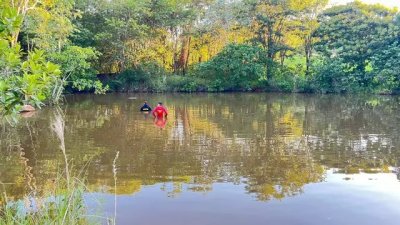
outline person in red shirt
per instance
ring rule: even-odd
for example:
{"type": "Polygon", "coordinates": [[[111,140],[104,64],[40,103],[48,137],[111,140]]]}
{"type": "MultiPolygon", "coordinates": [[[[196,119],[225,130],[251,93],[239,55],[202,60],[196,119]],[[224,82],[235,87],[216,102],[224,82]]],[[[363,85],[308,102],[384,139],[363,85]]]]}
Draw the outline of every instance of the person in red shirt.
{"type": "Polygon", "coordinates": [[[167,109],[165,108],[161,102],[159,102],[156,108],[154,108],[152,113],[154,117],[160,118],[167,117],[168,113],[167,109]]]}

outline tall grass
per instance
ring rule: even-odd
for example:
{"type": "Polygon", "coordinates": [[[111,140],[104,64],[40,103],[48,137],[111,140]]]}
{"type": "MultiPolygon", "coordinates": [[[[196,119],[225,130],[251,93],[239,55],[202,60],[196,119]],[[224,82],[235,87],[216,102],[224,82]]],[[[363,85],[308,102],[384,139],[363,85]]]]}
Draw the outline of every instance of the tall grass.
{"type": "Polygon", "coordinates": [[[5,192],[3,193],[5,201],[0,207],[0,225],[23,224],[89,224],[90,222],[87,216],[87,212],[84,200],[83,194],[85,190],[85,186],[83,182],[77,178],[74,177],[68,181],[62,176],[58,176],[43,192],[40,196],[37,196],[28,194],[22,199],[15,201],[9,200],[5,192]]]}
{"type": "Polygon", "coordinates": [[[115,224],[115,218],[111,218],[90,214],[88,206],[86,203],[84,194],[90,192],[83,180],[78,177],[82,177],[82,173],[75,175],[69,174],[67,177],[65,173],[59,173],[55,179],[44,187],[39,195],[35,192],[27,194],[21,199],[17,200],[12,200],[4,192],[0,202],[0,225],[30,225],[34,224],[47,225],[61,225],[106,224],[111,225],[115,224]]]}

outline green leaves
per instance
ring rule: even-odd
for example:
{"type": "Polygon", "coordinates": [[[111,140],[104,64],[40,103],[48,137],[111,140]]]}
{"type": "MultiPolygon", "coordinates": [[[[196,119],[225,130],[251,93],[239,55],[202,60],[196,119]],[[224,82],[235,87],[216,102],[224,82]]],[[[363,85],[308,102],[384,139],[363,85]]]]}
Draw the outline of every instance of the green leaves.
{"type": "Polygon", "coordinates": [[[37,107],[44,105],[44,101],[48,100],[51,96],[51,92],[55,84],[59,79],[61,72],[58,66],[50,62],[46,62],[43,51],[35,51],[29,53],[28,58],[26,61],[22,63],[21,70],[24,74],[20,77],[21,81],[20,85],[22,93],[24,94],[24,104],[31,104],[37,107]]]}
{"type": "Polygon", "coordinates": [[[93,90],[95,94],[105,94],[109,89],[108,85],[104,86],[103,85],[99,80],[79,79],[78,79],[73,81],[72,82],[72,87],[78,90],[79,91],[91,91],[93,90]]]}
{"type": "Polygon", "coordinates": [[[22,43],[44,50],[48,53],[59,51],[70,42],[68,39],[74,29],[72,22],[73,19],[79,16],[79,11],[73,10],[74,0],[51,0],[49,1],[42,1],[34,7],[32,5],[25,18],[24,25],[22,31],[23,36],[20,38],[22,43]]]}
{"type": "Polygon", "coordinates": [[[91,80],[90,88],[99,93],[103,93],[108,89],[93,78],[96,73],[91,63],[97,59],[98,53],[92,48],[83,48],[75,46],[68,46],[68,38],[73,29],[71,20],[79,16],[79,11],[73,10],[74,0],[61,0],[59,1],[45,1],[38,4],[29,1],[20,6],[18,1],[14,4],[7,2],[0,9],[0,75],[1,93],[0,93],[2,113],[15,112],[21,104],[30,104],[39,108],[46,103],[57,103],[60,99],[66,80],[84,78],[91,80]],[[53,62],[47,61],[47,56],[53,62]],[[20,50],[23,45],[24,53],[20,50]]]}
{"type": "Polygon", "coordinates": [[[9,44],[9,41],[0,38],[0,76],[8,77],[13,75],[17,73],[18,72],[17,68],[21,62],[20,57],[20,46],[18,45],[14,46],[16,47],[11,48],[9,44]]]}
{"type": "Polygon", "coordinates": [[[90,77],[95,75],[96,71],[91,68],[93,68],[92,64],[97,58],[99,53],[92,48],[84,48],[77,46],[68,46],[60,52],[56,52],[49,55],[48,58],[53,62],[61,66],[63,73],[63,77],[71,77],[71,79],[77,79],[80,77],[90,77]]]}
{"type": "Polygon", "coordinates": [[[29,52],[27,59],[24,61],[21,60],[21,55],[19,52],[19,46],[13,48],[7,47],[5,52],[0,53],[0,57],[7,59],[6,64],[2,63],[3,64],[1,68],[4,75],[8,70],[13,72],[7,74],[9,75],[0,77],[0,108],[1,113],[9,114],[10,113],[17,112],[19,107],[24,104],[30,104],[39,108],[43,105],[45,101],[51,99],[51,93],[54,86],[58,81],[61,73],[59,66],[45,60],[44,51],[37,51],[29,52]],[[10,63],[11,58],[16,62],[10,63]]]}
{"type": "MultiPolygon", "coordinates": [[[[98,80],[96,76],[97,72],[93,67],[93,62],[97,60],[99,53],[92,48],[84,48],[77,46],[68,46],[60,52],[54,53],[48,57],[51,61],[56,63],[61,66],[61,70],[63,71],[62,78],[66,83],[67,88],[71,88],[75,91],[93,91],[96,93],[101,94],[105,93],[108,89],[108,87],[102,85],[102,83],[98,80]]],[[[56,69],[53,66],[47,69],[56,69]]]]}
{"type": "Polygon", "coordinates": [[[250,90],[255,87],[256,87],[259,82],[266,79],[266,69],[268,60],[265,56],[266,54],[261,48],[247,45],[235,45],[233,44],[226,47],[215,57],[208,62],[201,64],[196,68],[201,77],[210,81],[210,88],[217,91],[226,90],[250,90]]]}
{"type": "Polygon", "coordinates": [[[316,50],[325,57],[325,63],[323,67],[317,69],[316,77],[326,84],[331,91],[364,91],[389,92],[399,87],[395,77],[398,73],[391,69],[391,58],[395,61],[399,59],[396,55],[398,44],[393,44],[400,36],[400,29],[395,23],[397,12],[379,5],[367,5],[360,2],[355,2],[342,6],[334,7],[325,11],[321,18],[321,25],[315,34],[320,40],[316,45],[316,50]],[[325,74],[334,69],[333,74],[325,74]],[[327,71],[324,70],[328,68],[332,68],[327,71]]]}
{"type": "Polygon", "coordinates": [[[21,27],[23,20],[22,16],[18,14],[17,10],[14,8],[8,7],[3,5],[0,9],[0,38],[2,38],[9,39],[11,35],[14,31],[19,29],[21,27]]]}

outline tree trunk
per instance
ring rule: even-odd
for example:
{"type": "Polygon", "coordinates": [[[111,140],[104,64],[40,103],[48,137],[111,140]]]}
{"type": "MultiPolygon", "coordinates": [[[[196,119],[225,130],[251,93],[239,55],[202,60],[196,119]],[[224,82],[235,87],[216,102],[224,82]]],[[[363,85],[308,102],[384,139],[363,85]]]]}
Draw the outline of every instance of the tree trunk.
{"type": "Polygon", "coordinates": [[[189,61],[190,53],[190,49],[191,37],[189,36],[187,51],[186,64],[185,62],[184,73],[184,75],[187,69],[188,69],[189,61]]]}
{"type": "Polygon", "coordinates": [[[182,73],[183,75],[185,74],[188,63],[188,60],[190,48],[190,41],[191,37],[190,36],[188,37],[183,37],[182,40],[182,46],[181,50],[178,65],[178,69],[183,72],[182,73]]]}
{"type": "Polygon", "coordinates": [[[275,53],[274,55],[274,51],[273,30],[272,24],[269,24],[268,26],[267,43],[267,54],[268,62],[266,74],[267,78],[266,76],[267,79],[271,78],[272,74],[272,69],[270,68],[274,59],[275,53]]]}
{"type": "Polygon", "coordinates": [[[311,62],[312,52],[312,38],[311,36],[307,36],[305,39],[305,49],[306,65],[306,75],[309,75],[310,71],[311,62]]]}
{"type": "Polygon", "coordinates": [[[284,64],[284,62],[286,58],[286,52],[288,51],[284,50],[286,51],[281,51],[280,54],[280,63],[282,67],[284,64]]]}

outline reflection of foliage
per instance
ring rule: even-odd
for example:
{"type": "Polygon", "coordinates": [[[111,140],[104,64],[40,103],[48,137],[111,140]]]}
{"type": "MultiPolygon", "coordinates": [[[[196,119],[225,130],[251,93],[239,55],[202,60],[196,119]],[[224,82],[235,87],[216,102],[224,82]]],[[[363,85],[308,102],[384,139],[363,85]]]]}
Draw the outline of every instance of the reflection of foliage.
{"type": "Polygon", "coordinates": [[[167,183],[169,184],[164,183],[161,188],[161,190],[166,191],[168,195],[168,197],[178,197],[182,192],[183,187],[182,186],[182,182],[174,182],[170,183],[167,183]]]}
{"type": "Polygon", "coordinates": [[[36,191],[40,191],[47,180],[53,179],[59,171],[59,167],[72,161],[76,167],[83,168],[88,163],[97,155],[101,154],[103,148],[93,147],[93,142],[87,142],[81,143],[73,141],[69,141],[71,137],[85,138],[69,129],[63,130],[63,122],[65,115],[56,108],[53,112],[45,111],[40,112],[39,115],[48,118],[48,121],[44,122],[38,117],[34,117],[25,122],[21,121],[19,125],[15,127],[10,127],[5,125],[0,133],[1,144],[0,153],[2,156],[0,159],[0,182],[4,183],[3,187],[7,193],[12,196],[21,195],[28,192],[36,191]],[[86,150],[81,153],[82,148],[86,150]]]}
{"type": "Polygon", "coordinates": [[[125,180],[118,183],[118,185],[117,189],[113,188],[109,190],[110,193],[123,194],[130,194],[138,192],[141,190],[141,186],[142,184],[141,180],[129,179],[131,180],[125,180]]]}
{"type": "Polygon", "coordinates": [[[301,193],[304,184],[313,183],[321,181],[324,170],[322,166],[313,164],[312,159],[304,158],[300,156],[294,156],[287,158],[283,156],[279,157],[270,157],[278,161],[272,162],[269,161],[264,164],[270,165],[262,169],[256,170],[260,167],[255,167],[256,169],[251,169],[253,174],[250,174],[247,188],[250,193],[256,193],[258,199],[263,200],[269,200],[272,198],[281,199],[285,197],[301,193]]]}

